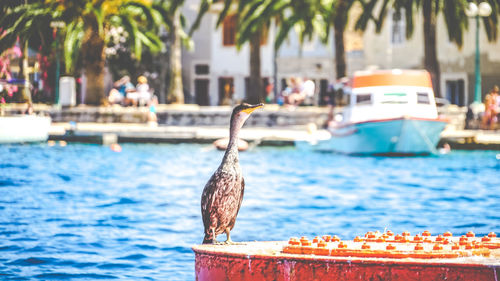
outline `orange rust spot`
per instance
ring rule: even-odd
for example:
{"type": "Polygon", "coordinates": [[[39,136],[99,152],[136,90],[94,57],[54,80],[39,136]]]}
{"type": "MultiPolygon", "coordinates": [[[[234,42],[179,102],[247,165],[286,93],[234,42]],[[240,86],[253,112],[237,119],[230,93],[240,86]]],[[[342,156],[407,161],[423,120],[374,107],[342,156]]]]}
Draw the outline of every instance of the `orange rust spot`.
{"type": "Polygon", "coordinates": [[[391,244],[389,244],[386,246],[386,250],[394,250],[397,248],[391,244]]]}
{"type": "Polygon", "coordinates": [[[330,253],[330,249],[326,248],[326,244],[325,247],[321,247],[315,248],[313,250],[313,254],[316,255],[328,256],[330,253]]]}
{"type": "Polygon", "coordinates": [[[414,250],[418,250],[417,251],[419,250],[423,250],[424,249],[422,245],[419,243],[420,244],[416,244],[414,250]]]}
{"type": "Polygon", "coordinates": [[[303,236],[302,238],[301,236],[300,242],[302,246],[311,246],[312,244],[307,238],[303,236]]]}
{"type": "Polygon", "coordinates": [[[452,235],[452,233],[448,231],[448,232],[443,233],[443,236],[447,237],[451,237],[452,235]]]}
{"type": "Polygon", "coordinates": [[[462,245],[466,245],[468,242],[468,238],[464,235],[462,235],[459,239],[459,244],[462,245]]]}
{"type": "Polygon", "coordinates": [[[356,242],[361,242],[364,240],[358,236],[356,236],[353,241],[356,242]]]}
{"type": "Polygon", "coordinates": [[[329,242],[330,242],[331,236],[329,235],[323,235],[323,237],[322,237],[324,241],[329,242]]]}
{"type": "Polygon", "coordinates": [[[422,236],[431,236],[431,233],[427,230],[425,230],[422,234],[422,236]]]}
{"type": "Polygon", "coordinates": [[[375,238],[376,237],[374,233],[372,232],[367,232],[365,235],[366,238],[375,238]]]}
{"type": "Polygon", "coordinates": [[[475,237],[475,235],[472,231],[468,231],[470,232],[467,232],[466,236],[469,237],[475,237]]]}
{"type": "Polygon", "coordinates": [[[485,242],[484,244],[483,242],[483,247],[490,249],[499,249],[500,247],[500,243],[491,243],[485,242]]]}
{"type": "Polygon", "coordinates": [[[336,235],[335,235],[331,238],[331,242],[339,242],[340,240],[340,238],[336,235]]]}
{"type": "Polygon", "coordinates": [[[361,247],[361,249],[370,249],[370,245],[369,245],[366,243],[364,243],[361,247]]]}
{"type": "Polygon", "coordinates": [[[402,234],[402,236],[406,237],[404,236],[410,236],[410,232],[406,231],[405,230],[402,234]]]}
{"type": "Polygon", "coordinates": [[[488,237],[493,238],[497,237],[496,233],[492,232],[491,231],[488,235],[488,237]]]}
{"type": "Polygon", "coordinates": [[[338,245],[338,248],[343,249],[343,248],[347,248],[347,244],[345,244],[341,241],[338,245]]]}
{"type": "Polygon", "coordinates": [[[417,234],[416,236],[415,234],[413,241],[418,242],[419,242],[423,241],[423,237],[422,237],[417,234]]]}
{"type": "Polygon", "coordinates": [[[443,247],[439,244],[435,244],[433,248],[433,250],[443,250],[443,247]]]}
{"type": "Polygon", "coordinates": [[[318,247],[322,247],[323,248],[327,246],[327,243],[326,242],[321,240],[322,241],[319,241],[317,245],[318,247]]]}

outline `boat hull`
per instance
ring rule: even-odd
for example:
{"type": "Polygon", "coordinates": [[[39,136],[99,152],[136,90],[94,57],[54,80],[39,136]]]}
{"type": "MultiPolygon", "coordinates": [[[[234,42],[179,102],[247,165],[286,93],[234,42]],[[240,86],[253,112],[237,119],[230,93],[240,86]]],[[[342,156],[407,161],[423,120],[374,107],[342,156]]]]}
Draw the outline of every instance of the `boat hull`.
{"type": "Polygon", "coordinates": [[[51,117],[28,115],[19,115],[17,116],[4,116],[0,117],[0,143],[12,143],[35,142],[47,141],[51,122],[51,117]]]}
{"type": "Polygon", "coordinates": [[[392,155],[396,156],[415,155],[426,155],[436,153],[436,146],[440,138],[440,134],[446,125],[446,121],[427,119],[412,119],[400,118],[402,119],[381,120],[357,123],[352,124],[331,130],[332,137],[328,140],[318,142],[314,147],[315,150],[328,151],[333,151],[347,154],[364,155],[392,155]]]}

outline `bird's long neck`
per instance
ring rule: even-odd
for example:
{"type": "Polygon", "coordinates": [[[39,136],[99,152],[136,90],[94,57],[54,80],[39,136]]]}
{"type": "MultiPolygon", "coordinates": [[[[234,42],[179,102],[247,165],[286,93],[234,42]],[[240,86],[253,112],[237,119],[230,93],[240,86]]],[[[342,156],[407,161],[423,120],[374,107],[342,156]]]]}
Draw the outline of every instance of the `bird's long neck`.
{"type": "Polygon", "coordinates": [[[238,147],[239,137],[238,137],[240,130],[242,126],[238,120],[232,120],[231,124],[230,125],[230,132],[229,141],[224,157],[223,162],[229,163],[233,163],[238,162],[238,147]]]}

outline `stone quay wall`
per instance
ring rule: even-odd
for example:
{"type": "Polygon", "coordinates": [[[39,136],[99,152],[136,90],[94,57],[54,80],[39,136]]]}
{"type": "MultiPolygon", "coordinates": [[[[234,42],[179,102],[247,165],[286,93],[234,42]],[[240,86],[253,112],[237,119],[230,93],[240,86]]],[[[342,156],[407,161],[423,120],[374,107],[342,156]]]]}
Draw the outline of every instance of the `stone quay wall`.
{"type": "MultiPolygon", "coordinates": [[[[149,107],[123,107],[119,106],[105,107],[81,106],[69,108],[59,108],[42,105],[35,105],[35,112],[50,115],[53,122],[102,123],[130,123],[143,124],[148,122],[149,107]]],[[[159,105],[156,110],[159,125],[170,126],[188,126],[219,127],[228,125],[232,109],[230,106],[220,106],[206,107],[194,105],[159,105]]],[[[245,124],[246,127],[280,127],[303,126],[313,123],[320,127],[324,124],[328,118],[329,109],[325,107],[303,106],[292,109],[275,105],[265,105],[264,108],[256,110],[245,124]]],[[[451,105],[438,108],[439,114],[449,120],[450,129],[460,130],[464,128],[466,109],[451,105]]],[[[14,106],[5,109],[6,113],[21,113],[26,108],[22,106],[14,106]]],[[[343,108],[336,108],[334,112],[341,112],[343,108]]]]}
{"type": "MultiPolygon", "coordinates": [[[[71,121],[79,123],[84,122],[107,123],[146,123],[148,119],[149,108],[122,107],[87,107],[80,107],[61,109],[53,109],[46,111],[51,117],[53,122],[69,122],[71,121]]],[[[160,106],[156,112],[159,125],[176,126],[228,126],[232,109],[231,107],[225,107],[166,106],[160,106]]],[[[274,107],[269,109],[261,109],[253,112],[251,118],[246,122],[246,126],[251,127],[282,127],[306,125],[310,123],[314,123],[318,125],[324,124],[328,116],[328,108],[297,108],[292,111],[287,109],[277,108],[274,107]]]]}

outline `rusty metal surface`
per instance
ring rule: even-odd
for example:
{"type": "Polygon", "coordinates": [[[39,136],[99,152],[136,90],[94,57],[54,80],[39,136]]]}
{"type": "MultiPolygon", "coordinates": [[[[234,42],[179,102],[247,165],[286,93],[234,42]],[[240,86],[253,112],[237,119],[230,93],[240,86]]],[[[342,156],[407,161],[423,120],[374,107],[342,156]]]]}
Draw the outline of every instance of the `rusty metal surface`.
{"type": "MultiPolygon", "coordinates": [[[[338,256],[320,256],[312,254],[296,254],[284,253],[283,251],[289,244],[287,240],[278,242],[251,242],[234,245],[199,245],[192,247],[196,255],[195,270],[196,280],[315,280],[480,280],[500,280],[500,249],[492,249],[489,256],[473,256],[454,258],[434,258],[430,259],[412,258],[385,258],[338,256]]],[[[354,241],[343,241],[349,243],[354,241]]]]}

